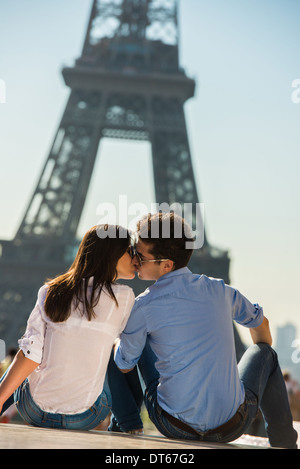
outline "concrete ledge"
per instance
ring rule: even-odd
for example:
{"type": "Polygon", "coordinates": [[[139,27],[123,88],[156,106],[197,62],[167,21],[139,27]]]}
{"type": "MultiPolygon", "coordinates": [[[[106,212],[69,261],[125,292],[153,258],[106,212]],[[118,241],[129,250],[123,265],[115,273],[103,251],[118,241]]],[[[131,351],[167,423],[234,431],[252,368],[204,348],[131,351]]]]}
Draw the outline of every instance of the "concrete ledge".
{"type": "Polygon", "coordinates": [[[187,442],[179,440],[172,440],[159,436],[153,435],[133,436],[128,434],[105,432],[107,431],[79,431],[48,429],[33,427],[21,424],[0,424],[0,449],[100,449],[109,450],[113,449],[124,450],[168,450],[172,449],[188,452],[189,450],[212,449],[261,449],[268,448],[268,441],[264,438],[257,438],[246,435],[232,443],[228,444],[219,444],[203,442],[187,442]]]}

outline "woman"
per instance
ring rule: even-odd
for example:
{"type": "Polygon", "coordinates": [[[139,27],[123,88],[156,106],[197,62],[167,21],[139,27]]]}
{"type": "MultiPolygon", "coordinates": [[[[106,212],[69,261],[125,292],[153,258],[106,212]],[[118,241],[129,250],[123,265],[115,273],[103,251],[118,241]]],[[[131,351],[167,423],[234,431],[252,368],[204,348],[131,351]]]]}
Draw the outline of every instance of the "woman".
{"type": "Polygon", "coordinates": [[[25,334],[19,341],[19,350],[11,366],[2,377],[0,387],[0,412],[4,412],[14,401],[21,416],[29,424],[42,427],[87,430],[94,428],[105,419],[111,409],[111,396],[106,377],[106,371],[113,344],[125,326],[134,302],[134,293],[130,287],[114,283],[119,279],[132,279],[135,275],[135,268],[132,262],[132,254],[130,234],[124,228],[110,225],[100,225],[90,229],[83,238],[74,262],[67,272],[46,283],[39,291],[36,305],[29,317],[25,334]]]}

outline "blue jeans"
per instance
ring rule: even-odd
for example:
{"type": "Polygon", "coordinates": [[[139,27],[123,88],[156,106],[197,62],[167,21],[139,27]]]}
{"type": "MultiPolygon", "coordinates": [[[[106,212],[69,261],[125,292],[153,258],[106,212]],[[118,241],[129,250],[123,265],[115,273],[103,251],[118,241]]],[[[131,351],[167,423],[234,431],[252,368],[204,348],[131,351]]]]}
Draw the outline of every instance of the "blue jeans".
{"type": "MultiPolygon", "coordinates": [[[[103,391],[94,404],[87,411],[77,414],[67,414],[49,413],[42,410],[34,401],[30,392],[28,379],[26,379],[17,389],[14,393],[5,403],[2,410],[2,413],[15,402],[19,414],[28,424],[39,427],[76,430],[89,430],[96,427],[98,425],[106,418],[110,411],[111,407],[111,396],[107,381],[105,380],[103,391]]],[[[5,373],[0,381],[5,377],[5,373]]]]}
{"type": "Polygon", "coordinates": [[[238,365],[239,375],[245,389],[245,402],[238,411],[240,416],[239,424],[229,431],[205,434],[196,436],[178,428],[166,418],[157,402],[157,392],[158,378],[153,370],[153,352],[146,351],[140,362],[141,369],[146,366],[148,370],[146,374],[142,372],[144,379],[149,379],[145,395],[145,403],[150,418],[159,431],[168,438],[187,439],[198,439],[203,441],[220,442],[230,442],[240,437],[255,418],[260,408],[264,418],[267,435],[271,446],[276,447],[296,449],[297,433],[294,429],[287,393],[281,370],[279,366],[276,352],[268,344],[260,343],[249,347],[242,357],[238,365]],[[149,372],[152,368],[152,376],[149,372]]]}
{"type": "MultiPolygon", "coordinates": [[[[239,375],[245,389],[245,401],[238,411],[240,421],[229,431],[218,431],[207,434],[195,435],[179,428],[169,421],[158,404],[157,399],[157,388],[159,380],[159,375],[154,365],[156,358],[147,340],[146,345],[138,365],[146,386],[145,397],[145,405],[148,411],[149,417],[160,433],[170,438],[216,442],[229,442],[235,440],[245,433],[248,427],[256,416],[260,407],[264,418],[267,435],[271,446],[285,448],[296,448],[297,433],[294,429],[286,388],[276,353],[269,345],[261,343],[250,346],[243,355],[238,365],[239,375]]],[[[128,406],[124,403],[123,414],[129,412],[128,406]]],[[[132,406],[131,413],[134,410],[132,406]]]]}
{"type": "Polygon", "coordinates": [[[116,432],[127,432],[130,430],[143,429],[143,423],[140,416],[140,409],[143,403],[143,393],[136,367],[131,372],[124,374],[117,368],[112,353],[109,362],[107,372],[109,386],[111,391],[112,401],[112,411],[113,415],[108,430],[116,432]],[[126,407],[126,409],[124,413],[124,403],[126,407]]]}

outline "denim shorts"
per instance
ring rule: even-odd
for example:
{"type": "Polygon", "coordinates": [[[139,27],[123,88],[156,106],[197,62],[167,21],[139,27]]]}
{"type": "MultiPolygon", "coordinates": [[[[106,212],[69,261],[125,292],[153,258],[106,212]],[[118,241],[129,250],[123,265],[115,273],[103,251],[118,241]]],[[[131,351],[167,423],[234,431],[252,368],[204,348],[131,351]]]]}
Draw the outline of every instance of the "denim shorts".
{"type": "Polygon", "coordinates": [[[18,411],[20,415],[28,424],[39,427],[62,429],[85,430],[89,430],[94,428],[104,420],[110,412],[112,403],[110,391],[106,381],[102,392],[93,405],[84,412],[76,414],[64,414],[44,412],[34,401],[30,392],[28,379],[26,379],[18,389],[14,392],[14,400],[18,411]]]}

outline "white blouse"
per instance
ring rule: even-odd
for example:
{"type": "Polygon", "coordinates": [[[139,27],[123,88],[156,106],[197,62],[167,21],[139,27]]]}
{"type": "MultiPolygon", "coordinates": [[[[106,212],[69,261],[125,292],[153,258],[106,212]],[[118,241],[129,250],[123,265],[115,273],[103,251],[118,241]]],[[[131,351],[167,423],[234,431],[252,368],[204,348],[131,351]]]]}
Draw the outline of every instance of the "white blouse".
{"type": "MultiPolygon", "coordinates": [[[[105,288],[101,293],[98,304],[94,308],[96,316],[89,322],[86,315],[81,315],[83,304],[79,303],[78,309],[72,306],[70,316],[65,322],[54,323],[46,314],[44,308],[44,302],[48,288],[45,284],[39,291],[36,305],[29,317],[25,334],[19,341],[19,346],[26,357],[40,364],[28,377],[31,395],[38,406],[46,412],[53,413],[72,414],[84,412],[94,403],[102,391],[108,363],[114,342],[123,330],[126,324],[135,299],[133,290],[125,285],[117,284],[112,286],[113,290],[118,302],[118,307],[105,288]]],[[[93,277],[89,281],[89,289],[92,285],[93,277]]]]}

